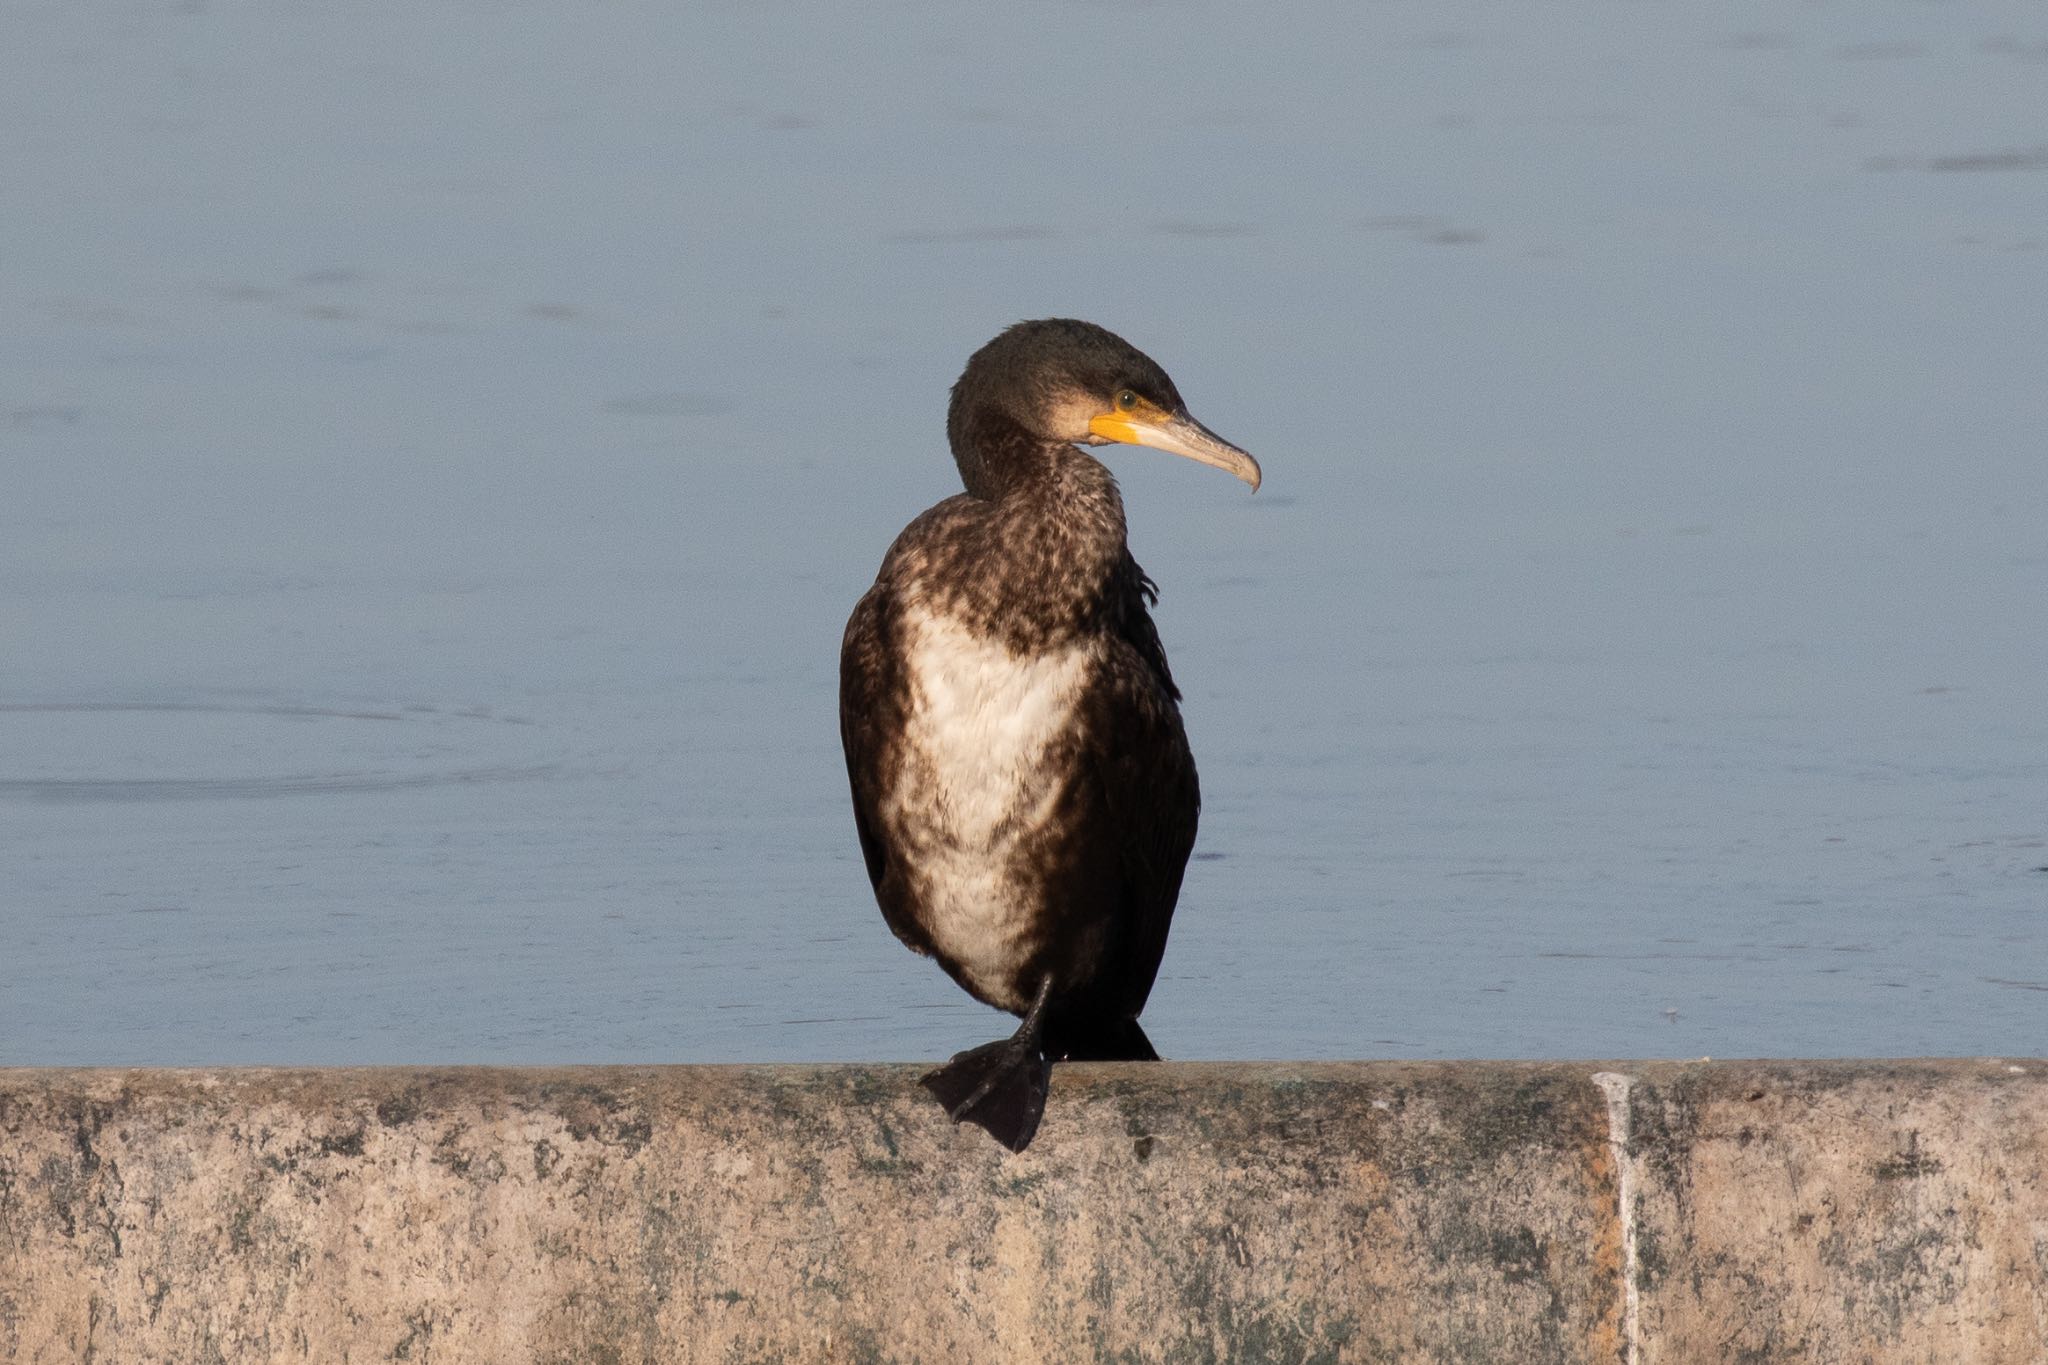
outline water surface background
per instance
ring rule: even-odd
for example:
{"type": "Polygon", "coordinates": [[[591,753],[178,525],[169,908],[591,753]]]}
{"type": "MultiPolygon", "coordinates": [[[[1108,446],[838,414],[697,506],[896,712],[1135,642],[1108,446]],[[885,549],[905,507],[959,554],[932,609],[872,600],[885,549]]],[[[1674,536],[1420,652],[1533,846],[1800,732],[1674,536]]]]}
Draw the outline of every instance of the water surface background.
{"type": "Polygon", "coordinates": [[[1873,1055],[2039,1052],[2048,1002],[2048,24],[2037,4],[1094,4],[186,3],[10,4],[0,43],[0,1063],[610,1062],[938,1057],[1006,1027],[885,932],[860,871],[835,735],[840,625],[900,525],[957,486],[943,443],[943,395],[969,350],[1017,317],[1080,314],[1119,330],[1168,366],[1198,415],[1265,461],[1265,491],[1147,450],[1112,451],[1205,778],[1204,829],[1146,1026],[1173,1057],[1873,1055]]]}

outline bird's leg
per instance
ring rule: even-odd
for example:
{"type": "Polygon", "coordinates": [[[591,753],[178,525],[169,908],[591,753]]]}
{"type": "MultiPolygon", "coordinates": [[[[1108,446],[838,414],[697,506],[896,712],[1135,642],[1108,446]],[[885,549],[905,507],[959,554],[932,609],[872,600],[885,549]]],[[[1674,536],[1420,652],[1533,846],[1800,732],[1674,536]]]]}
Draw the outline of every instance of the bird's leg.
{"type": "MultiPolygon", "coordinates": [[[[1043,1058],[1042,1040],[1045,1010],[1052,984],[1052,977],[1048,974],[1042,981],[1032,1004],[1012,1037],[989,1046],[1000,1049],[1007,1060],[1019,1062],[1034,1058],[1043,1058]]],[[[957,1123],[989,1096],[1003,1078],[1004,1072],[1000,1069],[992,1071],[964,1098],[949,1107],[949,1114],[957,1123]]],[[[959,1055],[970,1056],[981,1049],[959,1055]]]]}
{"type": "Polygon", "coordinates": [[[938,1099],[955,1122],[971,1121],[981,1126],[1012,1151],[1022,1151],[1034,1135],[1041,1118],[1048,1089],[1051,1062],[1043,1050],[1045,1016],[1054,981],[1049,974],[1043,978],[1033,1002],[1015,1033],[1009,1038],[955,1055],[946,1065],[924,1076],[920,1083],[938,1099]]]}

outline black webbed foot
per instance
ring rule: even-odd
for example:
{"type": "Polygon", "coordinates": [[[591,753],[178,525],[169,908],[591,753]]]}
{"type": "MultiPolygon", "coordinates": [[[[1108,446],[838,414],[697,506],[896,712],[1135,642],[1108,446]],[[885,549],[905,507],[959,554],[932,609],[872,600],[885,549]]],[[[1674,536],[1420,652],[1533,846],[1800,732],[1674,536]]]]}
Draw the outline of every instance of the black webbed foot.
{"type": "Polygon", "coordinates": [[[1012,1152],[1022,1152],[1035,1134],[1042,1117],[1048,1091],[1051,1063],[1038,1046],[1037,1038],[1028,1038],[1021,1035],[959,1053],[946,1064],[922,1077],[921,1084],[938,1099],[955,1122],[972,1122],[982,1127],[1012,1152]]]}
{"type": "Polygon", "coordinates": [[[1043,977],[1034,1000],[1013,1037],[958,1053],[945,1065],[921,1078],[921,1084],[938,1099],[955,1122],[970,1121],[979,1125],[1012,1152],[1022,1152],[1037,1131],[1046,1101],[1052,1062],[1043,1045],[1047,1008],[1054,984],[1050,975],[1043,977]]]}

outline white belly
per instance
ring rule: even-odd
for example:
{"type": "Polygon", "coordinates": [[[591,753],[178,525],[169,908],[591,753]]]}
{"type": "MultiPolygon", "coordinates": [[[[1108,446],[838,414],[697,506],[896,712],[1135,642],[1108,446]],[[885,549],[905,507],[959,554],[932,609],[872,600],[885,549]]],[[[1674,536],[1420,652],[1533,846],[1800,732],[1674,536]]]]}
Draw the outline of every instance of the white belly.
{"type": "Polygon", "coordinates": [[[949,618],[913,608],[905,622],[911,685],[906,754],[884,808],[893,833],[909,850],[926,912],[925,926],[941,953],[957,963],[982,994],[1008,1007],[1029,1003],[1007,987],[1019,956],[1032,888],[1017,886],[1011,870],[1018,845],[1043,827],[1053,812],[1061,787],[1046,771],[1048,744],[1066,729],[1091,667],[1086,647],[1075,646],[1045,655],[1016,656],[1003,644],[970,634],[949,618]]]}

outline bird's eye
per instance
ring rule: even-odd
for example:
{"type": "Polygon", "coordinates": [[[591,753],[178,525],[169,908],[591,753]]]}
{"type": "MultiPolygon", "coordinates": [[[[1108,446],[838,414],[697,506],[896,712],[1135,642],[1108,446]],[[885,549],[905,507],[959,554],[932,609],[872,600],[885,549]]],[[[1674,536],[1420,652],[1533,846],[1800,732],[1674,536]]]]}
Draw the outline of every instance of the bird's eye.
{"type": "Polygon", "coordinates": [[[1133,410],[1138,402],[1137,397],[1133,391],[1126,389],[1118,393],[1116,397],[1116,405],[1119,409],[1127,412],[1133,410]]]}

